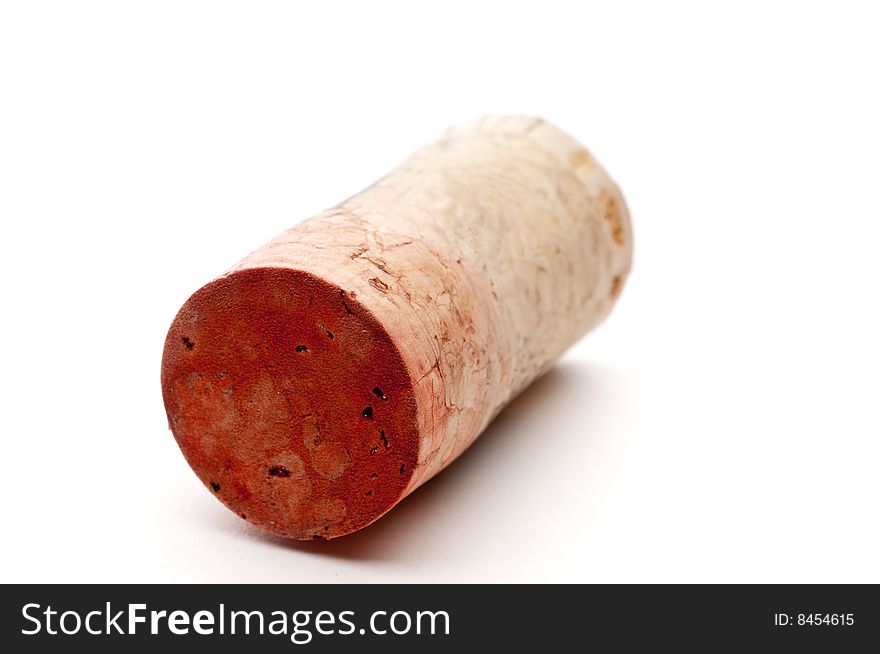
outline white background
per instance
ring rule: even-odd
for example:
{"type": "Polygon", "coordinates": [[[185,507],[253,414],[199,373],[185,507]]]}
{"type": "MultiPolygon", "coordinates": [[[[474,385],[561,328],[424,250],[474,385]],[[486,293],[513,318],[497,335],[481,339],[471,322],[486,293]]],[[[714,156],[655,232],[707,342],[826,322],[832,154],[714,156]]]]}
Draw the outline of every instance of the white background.
{"type": "Polygon", "coordinates": [[[4,3],[0,12],[0,198],[2,289],[2,581],[297,581],[880,582],[880,315],[878,309],[880,270],[880,22],[870,3],[559,3],[445,3],[4,3]],[[288,543],[262,534],[221,506],[192,475],[168,430],[160,393],[159,366],[165,331],[187,295],[283,229],[368,185],[450,124],[488,113],[542,114],[585,143],[621,184],[632,212],[636,239],[634,272],[611,318],[514,403],[461,459],[371,528],[329,543],[288,543]]]}

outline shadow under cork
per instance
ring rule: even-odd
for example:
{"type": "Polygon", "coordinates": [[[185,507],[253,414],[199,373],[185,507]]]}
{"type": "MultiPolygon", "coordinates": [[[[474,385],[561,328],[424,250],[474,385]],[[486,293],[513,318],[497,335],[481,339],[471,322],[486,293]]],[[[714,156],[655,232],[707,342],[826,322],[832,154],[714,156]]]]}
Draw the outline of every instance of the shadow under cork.
{"type": "MultiPolygon", "coordinates": [[[[274,536],[249,525],[238,533],[255,541],[312,555],[358,561],[417,560],[436,548],[437,539],[457,539],[483,538],[490,534],[501,542],[530,535],[528,511],[540,510],[540,501],[554,501],[549,497],[523,505],[523,474],[529,473],[528,483],[540,497],[542,478],[532,469],[530,459],[536,448],[556,448],[561,465],[590,459],[592,452],[610,435],[602,433],[604,425],[611,424],[631,411],[625,392],[621,393],[621,375],[614,369],[568,361],[558,364],[511,402],[467,451],[443,471],[402,501],[382,518],[360,531],[328,541],[296,541],[274,536]]],[[[541,474],[556,475],[559,471],[545,470],[541,474]]]]}

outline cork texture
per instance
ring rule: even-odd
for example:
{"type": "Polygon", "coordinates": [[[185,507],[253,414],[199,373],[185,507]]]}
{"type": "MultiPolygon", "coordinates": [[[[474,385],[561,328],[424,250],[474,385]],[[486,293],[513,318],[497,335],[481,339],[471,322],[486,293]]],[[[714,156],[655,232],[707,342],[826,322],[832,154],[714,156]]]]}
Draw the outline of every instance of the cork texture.
{"type": "Polygon", "coordinates": [[[188,461],[206,485],[231,508],[259,526],[295,538],[332,538],[366,526],[451,462],[472,443],[507,402],[548,369],[560,355],[608,314],[623,286],[631,265],[632,235],[628,213],[619,189],[590,153],[569,136],[539,118],[489,117],[451,129],[367,190],[279,235],[194,295],[181,310],[168,334],[163,362],[163,391],[170,425],[188,461]],[[304,443],[302,434],[320,431],[318,445],[304,443]]]}

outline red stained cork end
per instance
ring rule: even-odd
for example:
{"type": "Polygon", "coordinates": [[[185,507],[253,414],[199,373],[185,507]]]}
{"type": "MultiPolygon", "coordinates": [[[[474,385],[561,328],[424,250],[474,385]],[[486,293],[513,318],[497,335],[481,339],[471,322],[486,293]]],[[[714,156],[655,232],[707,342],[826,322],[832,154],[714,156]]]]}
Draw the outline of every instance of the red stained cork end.
{"type": "Polygon", "coordinates": [[[403,497],[418,457],[418,434],[413,386],[397,348],[377,319],[344,289],[302,271],[265,267],[240,270],[214,281],[197,291],[180,310],[167,335],[162,362],[162,389],[169,425],[186,459],[206,487],[239,516],[274,534],[298,539],[333,538],[364,528],[394,506],[403,497]]]}

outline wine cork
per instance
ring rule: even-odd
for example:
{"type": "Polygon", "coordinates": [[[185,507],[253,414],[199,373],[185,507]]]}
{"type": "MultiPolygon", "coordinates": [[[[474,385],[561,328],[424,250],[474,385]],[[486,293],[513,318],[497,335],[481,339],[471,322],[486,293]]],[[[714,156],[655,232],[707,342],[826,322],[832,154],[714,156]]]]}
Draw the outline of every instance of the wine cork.
{"type": "Polygon", "coordinates": [[[192,295],[176,316],[167,335],[162,364],[162,387],[169,425],[186,459],[205,486],[235,513],[272,533],[298,539],[331,538],[354,532],[376,520],[465,451],[507,402],[548,369],[562,353],[607,316],[623,286],[631,265],[632,237],[628,213],[619,189],[589,152],[568,135],[539,118],[489,117],[451,129],[374,185],[337,206],[288,229],[192,295]]]}

